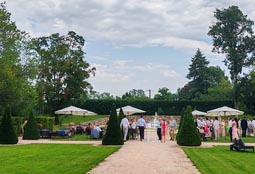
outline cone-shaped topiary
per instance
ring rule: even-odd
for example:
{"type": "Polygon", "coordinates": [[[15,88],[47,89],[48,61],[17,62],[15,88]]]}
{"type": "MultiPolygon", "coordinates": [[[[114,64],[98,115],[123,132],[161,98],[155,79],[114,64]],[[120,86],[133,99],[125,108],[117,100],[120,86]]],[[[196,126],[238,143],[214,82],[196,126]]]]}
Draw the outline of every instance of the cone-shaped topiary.
{"type": "MultiPolygon", "coordinates": [[[[120,108],[118,119],[120,125],[121,121],[124,117],[125,116],[122,108],[120,108]]],[[[123,128],[121,128],[121,133],[122,137],[124,137],[123,128]]]]}
{"type": "Polygon", "coordinates": [[[185,111],[185,108],[183,108],[181,114],[181,118],[178,130],[176,137],[177,142],[178,140],[180,136],[179,137],[180,133],[179,135],[183,122],[184,115],[185,111]]]}
{"type": "Polygon", "coordinates": [[[106,134],[103,139],[102,142],[103,145],[122,145],[124,144],[123,139],[121,134],[120,125],[117,116],[116,107],[114,103],[112,106],[112,107],[109,120],[108,125],[106,132],[106,134]]]}
{"type": "Polygon", "coordinates": [[[3,115],[2,121],[0,127],[0,144],[17,144],[18,142],[18,138],[16,132],[12,123],[11,115],[11,111],[10,107],[7,107],[5,110],[4,117],[3,115]]]}
{"type": "Polygon", "coordinates": [[[36,140],[40,138],[40,135],[38,127],[37,122],[33,114],[33,111],[31,111],[26,125],[25,124],[23,138],[25,140],[36,140]]]}
{"type": "Polygon", "coordinates": [[[201,144],[201,140],[196,127],[195,126],[192,114],[191,115],[192,109],[190,106],[188,106],[185,111],[182,119],[182,124],[180,128],[178,137],[177,142],[178,145],[187,146],[200,146],[201,144]]]}
{"type": "Polygon", "coordinates": [[[119,123],[121,123],[121,121],[124,117],[125,116],[122,108],[120,108],[118,119],[119,123]]]}

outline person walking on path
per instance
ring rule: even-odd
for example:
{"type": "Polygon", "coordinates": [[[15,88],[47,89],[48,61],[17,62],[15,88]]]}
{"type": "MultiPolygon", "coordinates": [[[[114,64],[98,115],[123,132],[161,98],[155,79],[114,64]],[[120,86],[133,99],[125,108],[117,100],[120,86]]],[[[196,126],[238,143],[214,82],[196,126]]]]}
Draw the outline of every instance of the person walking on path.
{"type": "Polygon", "coordinates": [[[157,132],[158,140],[160,140],[161,142],[162,136],[161,131],[161,127],[162,119],[160,118],[161,119],[157,120],[156,124],[157,132]]]}
{"type": "Polygon", "coordinates": [[[169,124],[169,129],[170,127],[169,133],[170,137],[170,141],[174,141],[174,133],[177,126],[176,120],[174,119],[172,118],[174,117],[170,117],[169,124]]]}
{"type": "Polygon", "coordinates": [[[167,125],[167,123],[165,119],[163,119],[163,121],[161,125],[162,138],[161,142],[165,143],[166,141],[167,125]]]}
{"type": "Polygon", "coordinates": [[[144,130],[146,126],[146,123],[143,117],[143,115],[141,115],[139,119],[137,121],[137,125],[139,129],[140,136],[140,140],[141,142],[144,138],[144,130]]]}
{"type": "Polygon", "coordinates": [[[121,129],[122,127],[123,136],[124,134],[123,140],[126,141],[127,139],[128,132],[129,126],[129,122],[127,118],[126,117],[125,115],[124,117],[121,121],[120,126],[121,129]]]}
{"type": "Polygon", "coordinates": [[[246,131],[248,127],[248,123],[246,119],[246,117],[244,117],[241,121],[242,137],[246,137],[246,131]]]}

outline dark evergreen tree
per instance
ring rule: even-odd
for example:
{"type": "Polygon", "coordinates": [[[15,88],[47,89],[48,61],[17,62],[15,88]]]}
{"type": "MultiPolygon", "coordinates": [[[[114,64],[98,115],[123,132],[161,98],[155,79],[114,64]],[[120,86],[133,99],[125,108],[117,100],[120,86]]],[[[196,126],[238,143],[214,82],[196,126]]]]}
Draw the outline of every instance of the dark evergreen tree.
{"type": "Polygon", "coordinates": [[[0,129],[0,144],[17,144],[18,142],[18,138],[15,130],[12,123],[11,112],[11,111],[10,107],[6,107],[8,108],[6,109],[3,117],[1,122],[0,129]]]}
{"type": "MultiPolygon", "coordinates": [[[[118,119],[120,125],[121,121],[124,117],[125,116],[122,108],[120,108],[118,119]]],[[[123,128],[121,128],[121,132],[123,138],[124,137],[123,128]]]]}
{"type": "Polygon", "coordinates": [[[124,144],[123,139],[121,134],[120,125],[117,117],[116,106],[117,105],[113,104],[112,107],[109,120],[107,129],[106,134],[103,139],[102,142],[103,145],[122,145],[124,144]]]}
{"type": "Polygon", "coordinates": [[[178,130],[176,137],[177,142],[178,140],[180,136],[179,137],[180,134],[179,133],[181,129],[183,122],[184,115],[185,111],[185,108],[183,108],[181,114],[181,118],[178,130]]]}
{"type": "Polygon", "coordinates": [[[192,109],[189,105],[184,112],[184,114],[181,127],[180,128],[178,137],[177,142],[178,145],[187,146],[200,146],[201,144],[201,140],[197,130],[195,126],[193,117],[191,113],[192,111],[192,109]]]}
{"type": "Polygon", "coordinates": [[[40,138],[39,128],[38,127],[37,122],[34,116],[33,111],[31,111],[29,116],[28,121],[24,128],[24,132],[23,139],[28,140],[36,140],[40,138]]]}

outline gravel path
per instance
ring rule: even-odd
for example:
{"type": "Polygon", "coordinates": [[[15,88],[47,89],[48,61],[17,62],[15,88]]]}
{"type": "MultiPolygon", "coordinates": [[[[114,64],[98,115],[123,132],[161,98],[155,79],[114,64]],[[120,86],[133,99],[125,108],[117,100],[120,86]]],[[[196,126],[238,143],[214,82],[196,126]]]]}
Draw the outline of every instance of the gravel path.
{"type": "Polygon", "coordinates": [[[155,132],[147,132],[146,139],[142,142],[134,140],[127,141],[123,147],[117,152],[107,158],[95,168],[88,173],[91,174],[146,174],[144,173],[153,174],[198,174],[199,172],[182,150],[176,143],[172,141],[168,141],[164,143],[159,142],[156,138],[155,132]]]}

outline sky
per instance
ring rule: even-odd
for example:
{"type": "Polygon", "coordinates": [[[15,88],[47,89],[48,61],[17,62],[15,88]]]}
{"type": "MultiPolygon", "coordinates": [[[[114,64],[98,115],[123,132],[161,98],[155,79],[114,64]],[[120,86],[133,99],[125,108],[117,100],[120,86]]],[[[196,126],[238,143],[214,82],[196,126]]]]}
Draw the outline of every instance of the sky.
{"type": "Polygon", "coordinates": [[[133,89],[143,89],[148,97],[150,89],[153,95],[157,92],[159,88],[165,87],[169,89],[171,93],[176,93],[177,89],[182,87],[189,81],[186,77],[191,59],[199,48],[210,63],[210,66],[220,66],[228,75],[228,71],[223,62],[225,56],[210,52],[212,49],[212,40],[207,34],[211,25],[215,22],[214,14],[215,8],[222,9],[234,5],[238,6],[251,20],[255,21],[255,0],[213,0],[124,0],[35,0],[7,0],[6,5],[7,9],[11,14],[11,19],[15,22],[19,29],[27,32],[33,37],[47,36],[56,33],[67,34],[68,31],[74,31],[78,34],[84,37],[86,41],[84,51],[86,52],[85,59],[92,67],[96,67],[96,75],[88,80],[96,91],[101,93],[108,92],[115,96],[121,96],[125,93],[133,89]]]}

